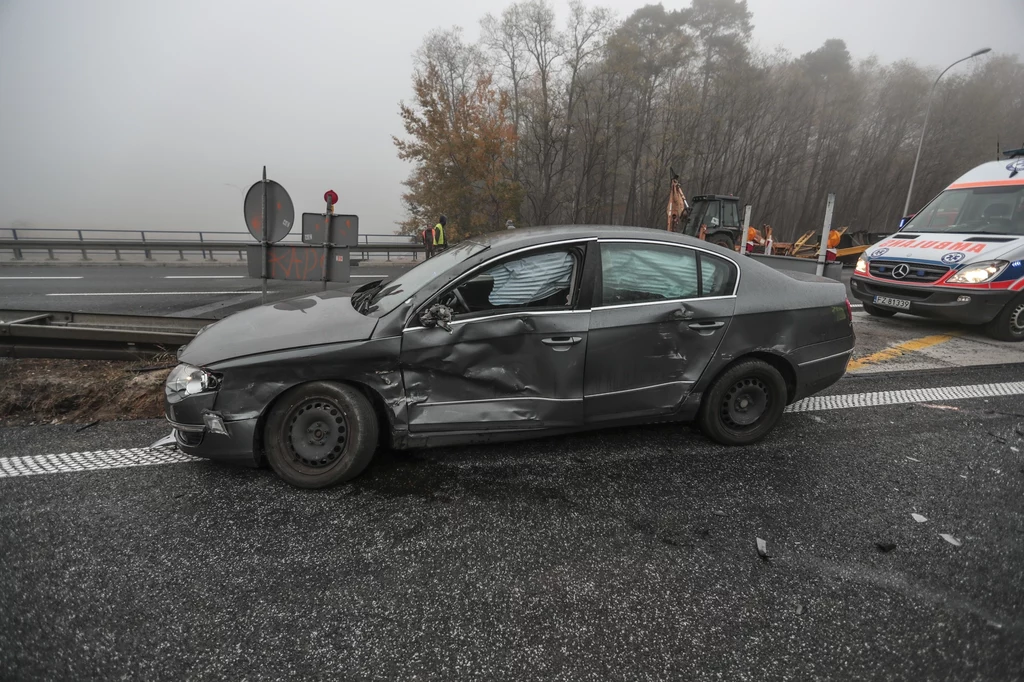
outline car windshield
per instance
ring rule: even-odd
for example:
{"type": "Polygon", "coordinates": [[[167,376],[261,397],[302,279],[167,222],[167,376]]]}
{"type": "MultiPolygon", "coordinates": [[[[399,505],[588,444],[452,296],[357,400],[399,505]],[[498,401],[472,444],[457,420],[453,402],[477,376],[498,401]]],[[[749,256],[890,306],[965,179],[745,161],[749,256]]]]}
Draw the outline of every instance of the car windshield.
{"type": "Polygon", "coordinates": [[[426,284],[455,266],[489,247],[475,242],[467,241],[442,252],[438,255],[423,262],[391,282],[384,281],[362,288],[353,295],[353,305],[360,313],[379,317],[390,312],[426,284]]]}
{"type": "Polygon", "coordinates": [[[946,190],[939,195],[902,228],[903,232],[962,233],[1024,235],[1024,185],[1009,185],[946,190]]]}

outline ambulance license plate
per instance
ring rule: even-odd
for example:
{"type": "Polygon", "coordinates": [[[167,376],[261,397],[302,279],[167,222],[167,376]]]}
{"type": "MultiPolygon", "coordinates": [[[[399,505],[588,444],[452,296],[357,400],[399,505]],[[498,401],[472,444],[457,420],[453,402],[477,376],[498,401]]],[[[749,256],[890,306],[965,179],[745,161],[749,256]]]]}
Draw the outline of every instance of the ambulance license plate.
{"type": "Polygon", "coordinates": [[[903,310],[909,310],[911,302],[910,300],[879,296],[874,296],[874,304],[881,306],[903,310]]]}

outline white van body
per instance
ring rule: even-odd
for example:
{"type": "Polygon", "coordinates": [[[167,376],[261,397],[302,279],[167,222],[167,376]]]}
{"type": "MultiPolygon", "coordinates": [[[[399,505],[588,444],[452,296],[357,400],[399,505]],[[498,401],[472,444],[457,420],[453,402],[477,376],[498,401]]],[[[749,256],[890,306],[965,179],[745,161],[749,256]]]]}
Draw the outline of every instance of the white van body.
{"type": "Polygon", "coordinates": [[[888,318],[897,312],[987,326],[987,331],[996,338],[1009,341],[1024,340],[1024,149],[1013,151],[1010,159],[982,164],[957,179],[921,209],[900,231],[868,248],[859,262],[851,282],[852,292],[870,314],[888,318]]]}

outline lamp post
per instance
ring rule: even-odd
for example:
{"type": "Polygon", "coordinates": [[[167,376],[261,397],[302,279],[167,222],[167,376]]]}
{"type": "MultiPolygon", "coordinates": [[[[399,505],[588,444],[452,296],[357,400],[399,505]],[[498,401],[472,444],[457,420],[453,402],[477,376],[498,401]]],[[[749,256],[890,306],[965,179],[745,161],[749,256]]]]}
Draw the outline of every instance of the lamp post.
{"type": "Polygon", "coordinates": [[[930,114],[934,91],[939,81],[946,72],[954,66],[959,63],[986,53],[991,51],[991,48],[984,48],[974,52],[968,56],[955,61],[944,69],[935,80],[929,93],[925,120],[922,129],[920,138],[905,205],[903,212],[903,216],[908,215],[913,187],[924,138],[930,114]]]}

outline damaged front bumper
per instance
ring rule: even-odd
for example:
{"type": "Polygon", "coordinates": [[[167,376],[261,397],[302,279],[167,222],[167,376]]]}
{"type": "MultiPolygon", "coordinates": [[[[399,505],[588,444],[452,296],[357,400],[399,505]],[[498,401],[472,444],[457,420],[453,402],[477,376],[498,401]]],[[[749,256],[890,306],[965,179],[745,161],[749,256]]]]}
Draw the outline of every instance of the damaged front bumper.
{"type": "Polygon", "coordinates": [[[231,421],[225,421],[221,415],[208,411],[204,416],[204,424],[183,423],[167,419],[171,427],[175,445],[184,452],[192,456],[256,467],[260,464],[255,447],[258,417],[231,421]]]}
{"type": "Polygon", "coordinates": [[[217,399],[217,391],[210,391],[191,395],[184,395],[166,391],[165,417],[173,430],[174,442],[180,450],[192,456],[252,466],[259,466],[256,437],[259,415],[255,412],[247,414],[228,414],[213,409],[217,399]]]}

